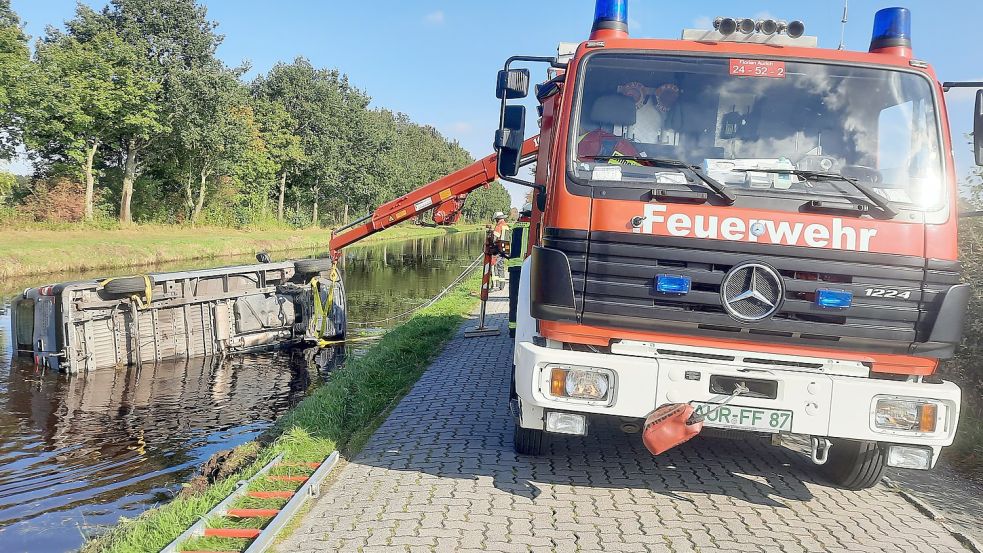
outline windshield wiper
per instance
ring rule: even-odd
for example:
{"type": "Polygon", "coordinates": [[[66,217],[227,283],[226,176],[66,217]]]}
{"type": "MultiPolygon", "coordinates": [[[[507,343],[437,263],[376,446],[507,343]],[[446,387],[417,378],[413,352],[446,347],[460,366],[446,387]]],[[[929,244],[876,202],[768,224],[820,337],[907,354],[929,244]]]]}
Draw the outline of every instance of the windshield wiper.
{"type": "Polygon", "coordinates": [[[865,184],[856,179],[835,173],[793,169],[733,169],[732,171],[745,173],[750,172],[793,175],[801,177],[807,180],[830,180],[834,181],[845,182],[851,185],[860,192],[872,203],[888,216],[893,218],[897,215],[897,211],[891,206],[891,202],[871,189],[865,184]]]}
{"type": "Polygon", "coordinates": [[[643,162],[651,163],[653,167],[672,168],[678,169],[695,177],[709,188],[725,201],[727,205],[733,205],[737,199],[735,194],[725,185],[703,173],[701,167],[694,165],[690,165],[681,160],[665,158],[654,158],[642,156],[631,156],[611,155],[609,156],[585,156],[586,159],[611,161],[612,160],[617,160],[643,162]]]}

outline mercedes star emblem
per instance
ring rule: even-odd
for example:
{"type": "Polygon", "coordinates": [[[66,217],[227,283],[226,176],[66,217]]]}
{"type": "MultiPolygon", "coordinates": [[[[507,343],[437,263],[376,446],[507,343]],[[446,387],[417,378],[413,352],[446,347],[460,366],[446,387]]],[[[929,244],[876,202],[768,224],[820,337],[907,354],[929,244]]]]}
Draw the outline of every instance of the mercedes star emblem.
{"type": "Polygon", "coordinates": [[[722,281],[720,292],[722,304],[726,312],[739,321],[748,322],[760,321],[773,315],[780,308],[784,294],[784,283],[779,273],[771,267],[761,263],[750,262],[737,265],[730,270],[722,281]]]}

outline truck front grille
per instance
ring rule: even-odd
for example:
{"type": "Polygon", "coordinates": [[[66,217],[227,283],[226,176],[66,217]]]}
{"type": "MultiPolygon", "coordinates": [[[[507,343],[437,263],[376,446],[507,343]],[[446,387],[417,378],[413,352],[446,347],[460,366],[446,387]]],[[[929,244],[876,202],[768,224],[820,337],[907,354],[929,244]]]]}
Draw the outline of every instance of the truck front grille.
{"type": "MultiPolygon", "coordinates": [[[[683,238],[675,238],[625,233],[591,232],[571,230],[547,229],[543,246],[563,251],[570,261],[578,315],[583,324],[630,329],[745,339],[766,342],[789,342],[897,353],[907,352],[911,344],[927,337],[941,298],[950,285],[958,283],[958,267],[944,262],[930,262],[918,257],[683,238]],[[724,311],[719,289],[729,269],[743,262],[764,263],[779,271],[786,290],[780,310],[764,320],[749,323],[738,321],[724,311]],[[845,309],[824,309],[815,304],[815,292],[822,287],[853,292],[853,305],[845,309]],[[660,273],[690,277],[693,289],[686,295],[664,295],[655,291],[654,280],[660,273]],[[890,290],[891,298],[869,290],[890,290]]],[[[747,305],[751,312],[759,306],[747,305]]]]}

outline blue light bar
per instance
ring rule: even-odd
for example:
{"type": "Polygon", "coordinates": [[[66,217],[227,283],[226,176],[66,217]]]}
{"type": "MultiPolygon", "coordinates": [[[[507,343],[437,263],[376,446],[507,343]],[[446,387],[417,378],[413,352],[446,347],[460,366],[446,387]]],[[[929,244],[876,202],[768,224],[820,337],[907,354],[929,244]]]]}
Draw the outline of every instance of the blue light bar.
{"type": "Polygon", "coordinates": [[[685,295],[691,290],[691,280],[689,277],[670,275],[658,275],[656,278],[656,289],[658,293],[685,295]]]}
{"type": "Polygon", "coordinates": [[[853,294],[847,291],[824,289],[820,289],[816,291],[816,303],[819,307],[828,308],[833,308],[842,309],[850,307],[852,303],[853,294]]]}
{"type": "Polygon", "coordinates": [[[911,48],[911,14],[907,8],[897,7],[881,9],[875,14],[872,39],[870,46],[871,51],[883,48],[898,47],[911,48]]]}
{"type": "Polygon", "coordinates": [[[597,0],[596,5],[595,14],[592,32],[603,30],[611,30],[627,33],[628,29],[628,0],[597,0]]]}

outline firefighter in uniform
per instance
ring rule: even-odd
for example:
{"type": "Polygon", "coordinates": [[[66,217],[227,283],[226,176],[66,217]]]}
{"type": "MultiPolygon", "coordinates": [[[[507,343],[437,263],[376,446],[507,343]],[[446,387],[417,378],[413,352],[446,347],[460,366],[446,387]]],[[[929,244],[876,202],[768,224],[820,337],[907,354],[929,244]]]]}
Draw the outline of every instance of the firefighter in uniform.
{"type": "MultiPolygon", "coordinates": [[[[501,290],[505,288],[506,276],[505,260],[504,256],[496,256],[493,260],[492,289],[497,290],[501,290]]],[[[507,217],[503,212],[500,211],[495,213],[493,217],[495,222],[493,233],[495,241],[508,241],[511,239],[509,226],[506,221],[507,217]]]]}

